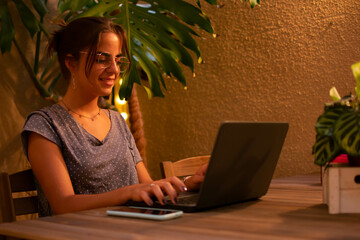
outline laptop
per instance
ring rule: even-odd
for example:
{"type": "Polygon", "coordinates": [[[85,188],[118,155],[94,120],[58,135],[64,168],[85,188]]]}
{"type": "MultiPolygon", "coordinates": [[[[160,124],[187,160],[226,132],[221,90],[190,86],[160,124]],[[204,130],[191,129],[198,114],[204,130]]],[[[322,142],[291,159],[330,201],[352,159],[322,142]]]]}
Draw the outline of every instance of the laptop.
{"type": "MultiPolygon", "coordinates": [[[[266,194],[273,176],[289,126],[286,122],[223,122],[219,129],[209,162],[208,168],[203,182],[200,191],[196,193],[190,193],[186,192],[179,195],[177,204],[172,204],[170,200],[165,206],[156,201],[152,207],[157,208],[163,208],[181,210],[185,212],[193,212],[257,199],[266,194]]],[[[148,206],[142,202],[136,202],[132,201],[127,204],[131,206],[148,206]]]]}

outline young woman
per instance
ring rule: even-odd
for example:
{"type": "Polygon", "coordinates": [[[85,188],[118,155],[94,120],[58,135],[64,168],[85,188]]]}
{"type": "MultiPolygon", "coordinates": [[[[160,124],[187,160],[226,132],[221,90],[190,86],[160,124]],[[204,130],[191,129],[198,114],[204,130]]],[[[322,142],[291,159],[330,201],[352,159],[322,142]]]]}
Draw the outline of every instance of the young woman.
{"type": "Polygon", "coordinates": [[[155,196],[160,202],[164,203],[164,196],[168,195],[175,204],[178,192],[196,189],[202,183],[205,167],[201,168],[195,175],[186,181],[187,186],[179,179],[175,177],[154,181],[150,177],[142,161],[132,136],[124,120],[118,112],[99,108],[97,99],[101,96],[110,95],[116,79],[127,70],[126,66],[130,65],[125,33],[122,27],[105,18],[97,17],[88,17],[75,20],[55,33],[49,45],[49,52],[56,51],[63,76],[70,82],[65,96],[56,104],[31,113],[28,117],[22,133],[23,146],[37,180],[40,203],[40,216],[63,213],[126,203],[128,200],[143,201],[149,205],[153,204],[151,196],[155,196]]]}

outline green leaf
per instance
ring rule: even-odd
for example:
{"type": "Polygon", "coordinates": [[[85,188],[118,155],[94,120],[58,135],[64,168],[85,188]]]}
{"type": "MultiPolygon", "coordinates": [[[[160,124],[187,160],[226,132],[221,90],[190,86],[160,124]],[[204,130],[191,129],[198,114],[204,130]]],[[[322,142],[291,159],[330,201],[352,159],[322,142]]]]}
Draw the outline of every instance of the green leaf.
{"type": "Polygon", "coordinates": [[[48,8],[47,10],[46,3],[45,4],[44,0],[31,0],[32,4],[34,7],[34,8],[40,16],[42,18],[44,17],[47,12],[48,14],[48,8]]]}
{"type": "Polygon", "coordinates": [[[155,32],[153,31],[154,36],[155,35],[159,34],[163,35],[156,37],[162,39],[162,36],[167,35],[180,43],[191,50],[196,54],[199,59],[200,55],[200,51],[196,41],[192,38],[190,34],[197,36],[199,35],[190,28],[183,24],[171,18],[170,18],[163,14],[154,11],[151,15],[147,9],[137,7],[129,6],[130,9],[137,18],[139,18],[146,23],[154,28],[155,32]]]}
{"type": "MultiPolygon", "coordinates": [[[[150,46],[144,45],[144,51],[148,46],[151,49],[157,48],[165,54],[169,51],[175,52],[176,57],[172,57],[175,61],[178,59],[184,64],[191,68],[193,71],[193,61],[190,55],[181,44],[178,43],[175,39],[168,35],[162,27],[158,25],[154,26],[149,24],[144,24],[144,22],[134,18],[133,22],[137,27],[141,29],[141,33],[139,30],[135,35],[139,37],[138,33],[142,35],[147,35],[148,39],[152,41],[150,46]]],[[[150,45],[150,41],[146,41],[149,43],[150,45]]]]}
{"type": "Polygon", "coordinates": [[[322,115],[320,115],[315,126],[317,134],[321,135],[322,136],[332,136],[334,131],[335,124],[341,115],[348,111],[349,108],[345,106],[338,106],[327,109],[322,115]]]}
{"type": "Polygon", "coordinates": [[[138,71],[136,67],[136,65],[133,60],[129,71],[123,78],[122,83],[119,90],[119,98],[122,99],[128,100],[130,98],[132,91],[133,87],[133,83],[136,82],[140,83],[140,79],[138,71]]]}
{"type": "Polygon", "coordinates": [[[250,4],[250,5],[252,8],[255,7],[255,6],[260,4],[260,0],[249,0],[250,4]]]}
{"type": "MultiPolygon", "coordinates": [[[[173,75],[174,76],[184,85],[186,85],[186,81],[180,67],[176,62],[171,56],[167,50],[163,48],[158,44],[151,38],[146,36],[141,30],[135,27],[135,31],[131,33],[132,38],[135,38],[140,42],[142,46],[141,45],[145,52],[147,48],[149,52],[150,52],[152,56],[154,56],[160,68],[169,76],[173,75]]],[[[135,26],[138,26],[139,22],[135,21],[134,22],[135,26]]]]}
{"type": "Polygon", "coordinates": [[[349,112],[341,115],[335,125],[334,135],[336,140],[339,144],[341,149],[350,155],[355,156],[360,156],[360,112],[355,111],[353,112],[349,112]]]}
{"type": "Polygon", "coordinates": [[[7,1],[5,0],[0,0],[0,13],[1,23],[0,42],[1,52],[4,53],[9,52],[11,49],[12,41],[15,35],[15,31],[11,16],[8,10],[7,1]]]}
{"type": "Polygon", "coordinates": [[[341,99],[341,98],[336,88],[334,87],[332,87],[329,92],[329,94],[333,101],[340,101],[341,99]]]}
{"type": "Polygon", "coordinates": [[[314,145],[313,146],[313,153],[315,157],[314,163],[321,166],[325,165],[328,162],[332,161],[335,157],[339,155],[340,151],[338,145],[334,142],[333,138],[326,136],[322,136],[318,134],[316,137],[316,141],[314,145]]]}
{"type": "Polygon", "coordinates": [[[82,7],[82,9],[77,11],[81,12],[80,13],[72,18],[69,19],[72,20],[73,20],[77,18],[91,16],[105,16],[109,18],[111,17],[110,14],[112,12],[119,8],[119,4],[120,4],[125,0],[115,0],[111,1],[99,1],[99,3],[91,6],[92,7],[86,8],[82,7]]]}
{"type": "Polygon", "coordinates": [[[58,8],[61,13],[65,12],[65,11],[69,10],[73,13],[83,10],[83,7],[86,6],[90,4],[95,1],[87,0],[59,0],[58,4],[58,8]]]}
{"type": "Polygon", "coordinates": [[[356,80],[356,86],[355,90],[358,101],[360,98],[360,62],[357,63],[353,64],[351,67],[353,74],[356,80]]]}
{"type": "Polygon", "coordinates": [[[36,32],[37,33],[40,29],[39,25],[39,21],[36,18],[32,12],[25,4],[22,0],[13,0],[17,8],[21,19],[23,23],[29,32],[31,36],[32,38],[36,32]]]}
{"type": "Polygon", "coordinates": [[[42,82],[43,82],[43,80],[46,74],[48,74],[50,69],[51,69],[56,62],[57,58],[57,53],[55,53],[47,63],[47,64],[42,72],[42,73],[39,80],[42,82]]]}
{"type": "Polygon", "coordinates": [[[158,0],[154,1],[151,2],[153,2],[152,6],[156,2],[159,6],[161,8],[165,10],[171,12],[169,13],[174,14],[179,18],[186,23],[190,25],[196,25],[200,27],[202,29],[212,34],[214,32],[209,20],[203,12],[198,8],[197,8],[193,5],[181,0],[171,0],[173,1],[165,0],[158,0]]]}
{"type": "Polygon", "coordinates": [[[164,96],[161,89],[159,82],[159,79],[161,83],[162,82],[164,87],[166,88],[164,81],[160,73],[156,67],[156,66],[146,55],[140,48],[135,47],[133,52],[135,55],[138,60],[139,58],[139,64],[146,73],[147,74],[150,87],[152,93],[150,97],[154,95],[157,96],[162,97],[164,96]]]}

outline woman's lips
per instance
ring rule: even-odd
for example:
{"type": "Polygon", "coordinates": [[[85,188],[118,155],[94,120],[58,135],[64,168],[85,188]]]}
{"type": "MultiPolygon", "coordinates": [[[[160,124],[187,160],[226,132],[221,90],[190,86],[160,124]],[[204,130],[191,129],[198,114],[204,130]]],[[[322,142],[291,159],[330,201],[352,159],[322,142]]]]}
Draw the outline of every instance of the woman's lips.
{"type": "Polygon", "coordinates": [[[113,78],[100,78],[100,81],[109,86],[113,86],[115,82],[115,79],[113,78]]]}

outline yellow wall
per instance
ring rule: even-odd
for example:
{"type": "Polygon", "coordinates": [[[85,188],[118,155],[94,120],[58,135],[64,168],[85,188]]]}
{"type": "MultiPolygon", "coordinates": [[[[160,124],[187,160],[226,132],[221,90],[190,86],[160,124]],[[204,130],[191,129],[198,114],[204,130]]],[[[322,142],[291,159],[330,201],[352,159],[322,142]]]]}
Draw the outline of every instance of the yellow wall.
{"type": "Polygon", "coordinates": [[[345,1],[329,0],[302,0],[298,1],[268,0],[261,1],[261,6],[253,9],[237,0],[222,0],[225,6],[219,9],[203,4],[205,11],[211,18],[215,31],[219,36],[213,40],[209,34],[202,33],[199,42],[205,64],[195,66],[196,77],[192,79],[191,72],[187,71],[188,90],[184,91],[179,83],[167,81],[168,91],[165,98],[148,100],[144,91],[137,88],[143,113],[147,146],[148,166],[155,177],[160,177],[159,162],[166,160],[175,160],[195,155],[210,154],[219,125],[224,120],[269,121],[288,121],[290,126],[275,176],[284,176],[314,172],[318,172],[319,168],[313,164],[312,148],[315,138],[314,125],[318,116],[322,113],[324,103],[331,100],[327,92],[332,86],[336,86],[342,96],[354,90],[355,82],[350,67],[354,63],[360,60],[360,2],[356,0],[345,1]]]}
{"type": "MultiPolygon", "coordinates": [[[[322,111],[324,102],[329,101],[328,90],[333,86],[337,87],[342,96],[353,90],[355,83],[350,67],[354,63],[360,60],[360,50],[358,46],[360,38],[360,2],[356,0],[341,1],[333,0],[302,0],[296,1],[274,0],[263,0],[260,7],[252,9],[239,0],[221,0],[226,5],[219,9],[204,3],[205,12],[210,16],[215,30],[219,36],[214,39],[209,34],[200,32],[202,38],[198,38],[205,64],[195,66],[196,77],[187,69],[185,70],[188,81],[188,91],[183,90],[181,85],[171,80],[167,81],[168,90],[164,99],[156,98],[149,100],[142,88],[137,88],[143,115],[147,147],[148,168],[154,178],[160,177],[159,162],[166,160],[175,160],[195,155],[210,154],[219,125],[224,120],[267,121],[288,121],[290,127],[276,173],[277,177],[320,171],[314,164],[311,149],[315,137],[314,125],[318,116],[322,111]]],[[[34,94],[33,88],[14,48],[11,55],[0,55],[0,110],[0,169],[12,172],[23,168],[27,164],[22,152],[19,135],[26,116],[31,111],[47,104],[34,94]]]]}

